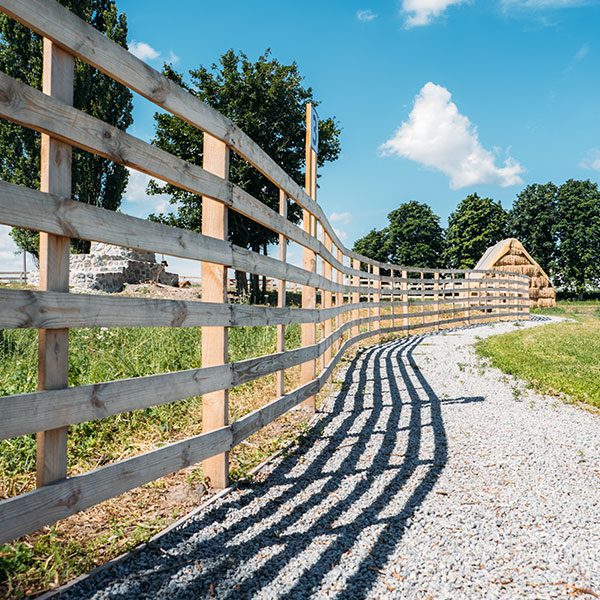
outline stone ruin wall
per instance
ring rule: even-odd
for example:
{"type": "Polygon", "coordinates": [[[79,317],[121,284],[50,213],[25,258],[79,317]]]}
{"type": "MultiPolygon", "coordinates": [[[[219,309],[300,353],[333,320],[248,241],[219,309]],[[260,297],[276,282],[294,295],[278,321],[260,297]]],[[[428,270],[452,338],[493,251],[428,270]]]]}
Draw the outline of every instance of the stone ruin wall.
{"type": "MultiPolygon", "coordinates": [[[[179,275],[167,272],[164,265],[157,262],[154,253],[138,251],[107,244],[92,242],[89,254],[71,254],[70,259],[70,286],[81,289],[102,291],[112,293],[119,292],[124,289],[125,284],[137,284],[150,281],[172,286],[178,286],[179,275]]],[[[28,274],[28,283],[32,285],[39,285],[39,273],[35,271],[28,274]]]]}

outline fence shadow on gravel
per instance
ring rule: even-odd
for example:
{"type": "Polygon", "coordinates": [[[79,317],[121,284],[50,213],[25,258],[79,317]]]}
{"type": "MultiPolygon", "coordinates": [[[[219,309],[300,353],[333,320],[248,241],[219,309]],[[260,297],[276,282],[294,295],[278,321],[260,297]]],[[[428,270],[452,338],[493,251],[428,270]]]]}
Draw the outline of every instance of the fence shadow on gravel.
{"type": "Polygon", "coordinates": [[[282,458],[264,482],[243,485],[240,494],[230,494],[216,505],[114,567],[101,572],[69,590],[78,598],[101,588],[110,597],[120,597],[124,593],[145,597],[169,590],[170,598],[214,596],[232,599],[253,597],[262,590],[266,597],[306,597],[326,583],[333,583],[331,570],[339,569],[339,597],[363,598],[367,596],[410,523],[411,516],[430,493],[447,462],[448,448],[443,419],[444,407],[483,401],[482,397],[440,399],[415,363],[414,353],[429,335],[394,341],[362,351],[350,362],[341,388],[324,407],[324,415],[297,449],[282,458]],[[340,568],[349,552],[354,556],[351,568],[340,568]],[[277,581],[295,571],[292,584],[277,581]],[[266,496],[270,488],[284,488],[279,495],[266,496]],[[231,511],[241,512],[230,519],[231,511]]]}

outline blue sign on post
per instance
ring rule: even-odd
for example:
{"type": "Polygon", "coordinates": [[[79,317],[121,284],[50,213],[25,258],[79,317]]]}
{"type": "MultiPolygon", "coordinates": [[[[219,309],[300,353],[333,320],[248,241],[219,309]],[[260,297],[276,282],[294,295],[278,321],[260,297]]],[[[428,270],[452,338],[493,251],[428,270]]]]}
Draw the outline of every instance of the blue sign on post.
{"type": "Polygon", "coordinates": [[[318,153],[319,133],[319,119],[314,106],[311,106],[311,133],[310,144],[311,148],[316,154],[318,153]]]}

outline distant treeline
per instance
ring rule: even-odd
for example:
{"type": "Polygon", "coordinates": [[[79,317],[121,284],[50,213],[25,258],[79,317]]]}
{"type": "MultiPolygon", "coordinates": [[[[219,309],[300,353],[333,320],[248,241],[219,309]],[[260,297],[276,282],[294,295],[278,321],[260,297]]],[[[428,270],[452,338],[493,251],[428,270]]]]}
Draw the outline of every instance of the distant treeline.
{"type": "Polygon", "coordinates": [[[505,238],[512,237],[518,238],[553,280],[555,285],[568,293],[580,296],[600,288],[600,191],[596,182],[571,179],[559,186],[552,183],[527,185],[518,195],[511,210],[505,210],[500,202],[474,194],[468,195],[450,216],[446,230],[440,226],[440,219],[427,204],[411,201],[402,204],[388,215],[388,226],[381,230],[372,230],[354,244],[354,250],[375,260],[407,265],[447,268],[473,268],[488,247],[505,238]]]}

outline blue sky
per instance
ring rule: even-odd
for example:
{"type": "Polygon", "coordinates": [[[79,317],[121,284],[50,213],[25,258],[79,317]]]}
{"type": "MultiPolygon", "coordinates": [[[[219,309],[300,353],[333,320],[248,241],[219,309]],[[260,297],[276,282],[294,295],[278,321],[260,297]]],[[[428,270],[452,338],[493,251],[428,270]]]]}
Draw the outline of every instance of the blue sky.
{"type": "MultiPolygon", "coordinates": [[[[170,59],[180,71],[213,63],[229,48],[242,50],[254,59],[268,47],[281,62],[296,61],[321,103],[320,115],[336,117],[343,128],[340,160],[322,169],[318,199],[348,245],[374,227],[384,227],[387,214],[405,200],[428,202],[444,221],[464,195],[475,192],[493,197],[509,208],[517,192],[527,183],[552,181],[559,183],[570,177],[600,181],[600,9],[599,1],[551,0],[415,0],[270,2],[265,0],[231,0],[226,3],[170,0],[167,11],[159,0],[118,0],[118,7],[127,13],[132,51],[157,68],[170,59]]],[[[165,206],[164,198],[145,198],[143,177],[133,177],[122,210],[141,217],[165,206]]],[[[153,105],[136,97],[133,134],[148,140],[153,136],[153,105]]],[[[0,264],[7,264],[7,252],[0,241],[0,264]]]]}

